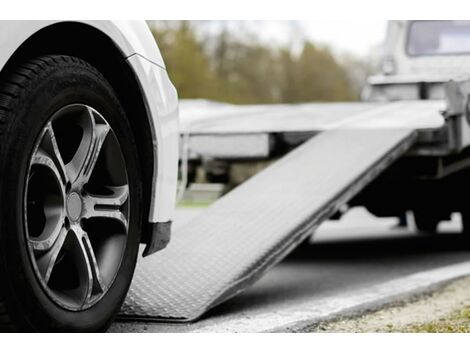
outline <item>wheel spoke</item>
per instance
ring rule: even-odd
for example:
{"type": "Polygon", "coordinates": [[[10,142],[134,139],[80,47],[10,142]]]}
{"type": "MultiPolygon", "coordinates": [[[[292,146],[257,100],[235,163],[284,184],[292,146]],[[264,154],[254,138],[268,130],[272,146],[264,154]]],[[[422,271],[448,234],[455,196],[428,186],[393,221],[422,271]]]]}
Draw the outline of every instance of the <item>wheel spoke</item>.
{"type": "Polygon", "coordinates": [[[95,254],[87,233],[79,226],[74,226],[73,231],[77,237],[80,246],[81,254],[85,262],[84,264],[86,265],[88,273],[88,283],[87,287],[86,298],[84,304],[88,303],[92,299],[92,295],[102,293],[106,291],[106,286],[102,277],[95,254]]]}
{"type": "Polygon", "coordinates": [[[127,219],[122,210],[122,207],[128,199],[129,192],[128,185],[123,186],[107,187],[108,190],[112,191],[112,195],[86,195],[84,198],[84,210],[82,216],[84,218],[102,218],[115,219],[121,223],[127,231],[128,225],[127,219]]]}
{"type": "Polygon", "coordinates": [[[45,282],[48,283],[59,254],[62,248],[68,232],[66,228],[62,226],[58,235],[55,242],[53,243],[52,247],[37,260],[38,268],[45,282]]]}
{"type": "Polygon", "coordinates": [[[107,135],[110,129],[108,125],[104,124],[96,124],[94,131],[94,139],[89,152],[87,159],[84,164],[81,170],[79,177],[79,182],[82,184],[86,184],[88,181],[93,171],[101,151],[103,145],[107,135]]]}
{"type": "Polygon", "coordinates": [[[47,167],[53,172],[56,178],[60,185],[63,195],[65,191],[65,182],[66,178],[65,173],[61,173],[57,167],[54,161],[44,149],[38,148],[33,157],[30,165],[39,165],[47,167]]]}
{"type": "Polygon", "coordinates": [[[93,276],[90,263],[86,249],[83,240],[83,230],[78,226],[72,226],[70,233],[73,237],[73,239],[70,243],[72,244],[72,248],[71,252],[73,256],[73,260],[79,276],[80,282],[80,287],[78,291],[74,295],[77,302],[81,307],[85,306],[90,299],[92,294],[93,282],[93,276]]]}
{"type": "Polygon", "coordinates": [[[87,183],[93,171],[101,151],[102,147],[110,129],[109,125],[104,122],[99,122],[95,120],[94,112],[90,109],[88,107],[81,119],[81,126],[83,130],[83,133],[81,141],[77,150],[71,161],[66,165],[66,169],[71,182],[77,185],[83,185],[87,183]]]}
{"type": "Polygon", "coordinates": [[[45,151],[47,151],[49,155],[54,162],[61,177],[62,183],[66,184],[68,180],[68,175],[67,175],[64,162],[58,146],[54,131],[51,123],[49,122],[46,127],[44,136],[41,145],[45,151]]]}
{"type": "Polygon", "coordinates": [[[92,246],[87,233],[84,232],[82,237],[85,249],[87,253],[92,275],[93,280],[92,291],[94,293],[96,292],[101,293],[106,291],[107,289],[100,271],[98,263],[92,246]]]}

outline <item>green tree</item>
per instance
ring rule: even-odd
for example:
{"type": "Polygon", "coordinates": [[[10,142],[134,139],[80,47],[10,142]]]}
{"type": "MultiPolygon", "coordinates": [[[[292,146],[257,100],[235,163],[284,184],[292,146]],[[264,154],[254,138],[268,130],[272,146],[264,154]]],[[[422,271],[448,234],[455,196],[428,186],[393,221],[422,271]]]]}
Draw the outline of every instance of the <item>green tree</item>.
{"type": "Polygon", "coordinates": [[[188,21],[181,21],[176,28],[154,29],[153,32],[154,36],[157,40],[166,64],[168,71],[173,83],[177,89],[180,97],[185,98],[205,98],[212,95],[214,83],[214,78],[210,69],[210,62],[188,21]]]}
{"type": "Polygon", "coordinates": [[[238,41],[231,41],[221,38],[215,56],[212,57],[216,71],[216,75],[220,94],[217,99],[235,103],[271,103],[279,101],[278,88],[275,57],[272,50],[261,45],[248,44],[238,41]]]}
{"type": "Polygon", "coordinates": [[[278,60],[278,69],[280,97],[280,102],[285,103],[295,102],[298,101],[299,92],[300,86],[297,81],[298,77],[297,61],[293,56],[290,50],[285,48],[279,49],[278,60]]]}
{"type": "Polygon", "coordinates": [[[295,101],[337,101],[352,100],[353,98],[348,77],[345,71],[336,61],[330,52],[327,48],[319,48],[310,42],[306,42],[296,65],[297,88],[296,95],[293,99],[295,101]]]}
{"type": "MultiPolygon", "coordinates": [[[[181,98],[203,98],[234,103],[254,104],[258,103],[283,103],[321,101],[340,101],[357,99],[361,77],[356,73],[351,74],[342,64],[338,63],[329,49],[325,47],[319,47],[310,42],[306,42],[300,54],[295,56],[289,48],[277,48],[255,40],[237,40],[227,29],[215,34],[195,34],[199,22],[177,21],[153,30],[165,60],[169,74],[178,91],[181,98]]],[[[350,59],[345,61],[348,68],[360,66],[350,59]]]]}

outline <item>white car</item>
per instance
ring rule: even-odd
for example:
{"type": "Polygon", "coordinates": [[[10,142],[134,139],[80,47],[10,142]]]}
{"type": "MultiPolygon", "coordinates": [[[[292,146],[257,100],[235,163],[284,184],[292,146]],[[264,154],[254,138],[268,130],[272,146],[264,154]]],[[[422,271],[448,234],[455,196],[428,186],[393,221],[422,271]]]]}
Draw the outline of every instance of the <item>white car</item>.
{"type": "Polygon", "coordinates": [[[178,104],[176,91],[169,79],[159,50],[151,33],[144,22],[124,21],[0,21],[0,257],[0,330],[59,331],[101,331],[108,327],[119,310],[128,290],[134,271],[140,243],[146,244],[144,256],[155,252],[168,244],[175,201],[178,155],[178,104]]]}

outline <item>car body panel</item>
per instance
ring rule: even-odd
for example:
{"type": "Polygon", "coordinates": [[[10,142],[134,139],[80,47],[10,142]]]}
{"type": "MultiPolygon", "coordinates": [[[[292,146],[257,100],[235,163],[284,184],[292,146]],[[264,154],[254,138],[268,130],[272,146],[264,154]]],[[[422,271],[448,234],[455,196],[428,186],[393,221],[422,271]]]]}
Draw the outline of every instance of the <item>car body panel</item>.
{"type": "Polygon", "coordinates": [[[171,220],[172,215],[176,199],[176,185],[178,164],[179,132],[178,125],[179,121],[178,116],[178,99],[176,90],[170,81],[166,71],[155,65],[144,57],[136,54],[127,59],[134,71],[138,77],[145,77],[140,83],[144,99],[147,103],[147,108],[150,115],[159,117],[157,124],[151,124],[154,149],[157,153],[157,157],[158,163],[153,163],[154,174],[157,181],[155,187],[151,201],[149,219],[150,222],[165,222],[171,220]]]}
{"type": "MultiPolygon", "coordinates": [[[[165,69],[165,66],[161,54],[147,26],[144,21],[103,21],[92,20],[88,21],[67,21],[85,24],[99,30],[113,40],[114,44],[118,47],[125,57],[137,53],[165,69]]],[[[0,21],[0,70],[21,44],[22,44],[30,37],[40,30],[52,25],[59,23],[63,23],[65,21],[42,20],[44,21],[0,21]]]]}
{"type": "MultiPolygon", "coordinates": [[[[176,91],[169,78],[161,55],[157,45],[149,29],[144,21],[72,21],[88,25],[100,31],[109,37],[120,51],[134,73],[141,90],[142,97],[146,107],[153,139],[154,155],[151,166],[153,170],[152,187],[152,194],[148,221],[153,223],[171,221],[174,210],[177,179],[178,145],[178,103],[176,91]]],[[[0,21],[0,71],[19,47],[29,38],[40,30],[64,21],[0,21]]]]}

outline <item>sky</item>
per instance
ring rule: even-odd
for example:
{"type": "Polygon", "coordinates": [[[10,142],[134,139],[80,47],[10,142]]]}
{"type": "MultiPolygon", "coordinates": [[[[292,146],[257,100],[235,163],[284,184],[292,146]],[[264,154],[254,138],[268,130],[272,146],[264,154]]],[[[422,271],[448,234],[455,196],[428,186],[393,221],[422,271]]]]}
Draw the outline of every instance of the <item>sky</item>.
{"type": "Polygon", "coordinates": [[[385,35],[387,21],[332,21],[326,20],[324,21],[256,21],[248,26],[261,28],[257,32],[259,36],[262,40],[277,42],[282,44],[291,43],[294,45],[297,40],[307,38],[317,43],[325,44],[335,51],[350,53],[360,57],[364,57],[368,55],[373,47],[375,47],[381,43],[385,35]]]}
{"type": "Polygon", "coordinates": [[[320,43],[328,46],[334,51],[342,53],[349,53],[362,58],[367,57],[370,53],[372,48],[377,46],[382,42],[385,35],[387,21],[342,20],[302,21],[232,21],[198,21],[203,31],[216,32],[222,29],[227,29],[233,33],[240,36],[253,36],[271,44],[288,45],[294,47],[302,42],[306,38],[310,39],[316,43],[320,43]]]}
{"type": "Polygon", "coordinates": [[[380,44],[384,40],[387,25],[386,21],[302,21],[302,26],[307,36],[316,41],[325,43],[337,50],[346,51],[361,57],[367,56],[372,48],[380,44]]]}

